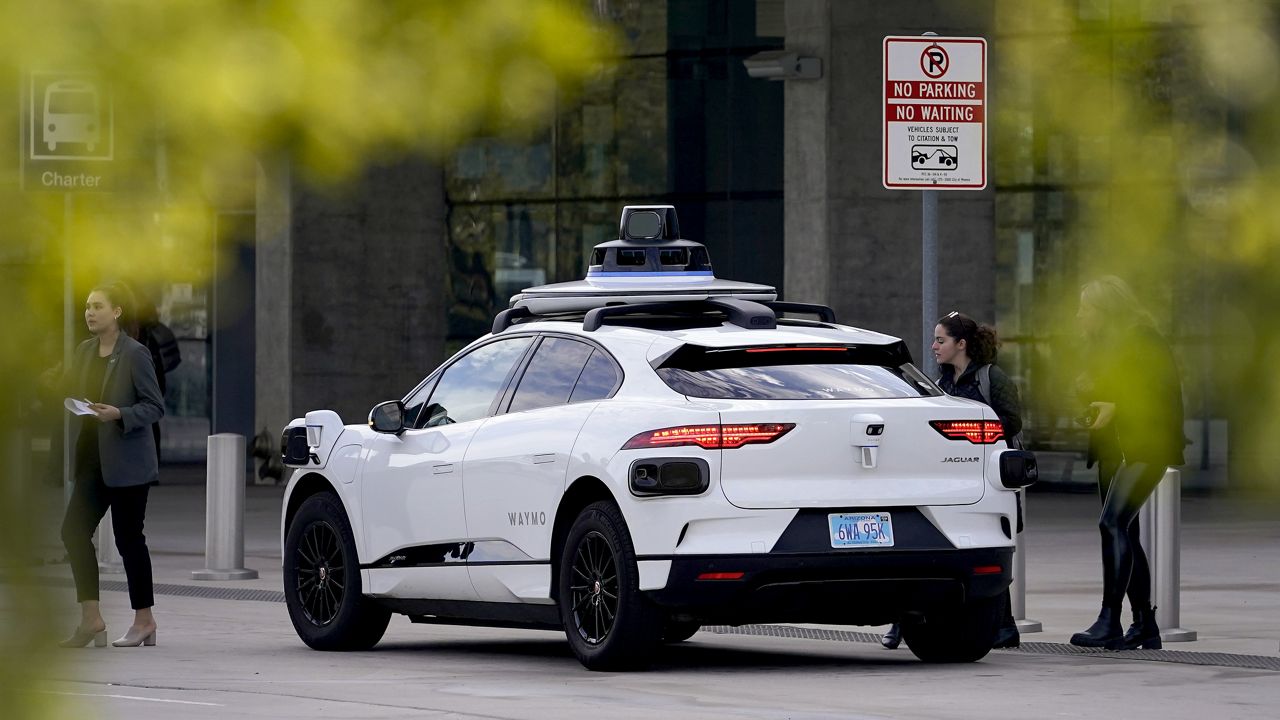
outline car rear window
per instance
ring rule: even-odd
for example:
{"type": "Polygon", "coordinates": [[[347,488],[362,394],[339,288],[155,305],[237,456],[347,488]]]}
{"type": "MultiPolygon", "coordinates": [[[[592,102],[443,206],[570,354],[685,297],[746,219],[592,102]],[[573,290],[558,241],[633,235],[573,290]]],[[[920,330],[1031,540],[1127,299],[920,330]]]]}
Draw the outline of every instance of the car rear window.
{"type": "Polygon", "coordinates": [[[787,400],[904,398],[942,395],[941,391],[904,357],[905,350],[897,346],[823,346],[800,345],[739,348],[707,348],[686,345],[661,361],[655,369],[660,378],[675,391],[688,396],[715,399],[772,399],[787,400]]]}

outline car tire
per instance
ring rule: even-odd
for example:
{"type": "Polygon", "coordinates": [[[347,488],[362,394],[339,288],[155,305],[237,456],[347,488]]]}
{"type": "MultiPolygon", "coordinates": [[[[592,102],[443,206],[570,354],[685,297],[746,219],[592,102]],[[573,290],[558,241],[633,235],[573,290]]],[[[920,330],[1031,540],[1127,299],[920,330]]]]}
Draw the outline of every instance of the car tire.
{"type": "Polygon", "coordinates": [[[701,629],[701,623],[694,621],[683,621],[667,620],[663,626],[662,635],[662,642],[669,644],[679,643],[689,639],[701,629]]]}
{"type": "Polygon", "coordinates": [[[609,502],[596,502],[583,509],[569,530],[559,562],[558,603],[561,617],[571,649],[586,669],[601,671],[639,669],[648,665],[661,637],[662,619],[658,610],[639,590],[639,574],[634,550],[625,521],[617,507],[609,502]]]}
{"type": "Polygon", "coordinates": [[[285,598],[291,621],[298,635],[307,646],[317,650],[339,651],[368,650],[377,644],[387,629],[391,613],[362,595],[361,575],[351,526],[338,498],[329,492],[308,497],[299,508],[286,534],[283,567],[285,598]]]}
{"type": "Polygon", "coordinates": [[[941,609],[925,615],[923,622],[904,624],[902,628],[903,639],[916,657],[927,663],[961,663],[978,661],[990,651],[1001,620],[1002,596],[974,599],[956,608],[941,609]]]}

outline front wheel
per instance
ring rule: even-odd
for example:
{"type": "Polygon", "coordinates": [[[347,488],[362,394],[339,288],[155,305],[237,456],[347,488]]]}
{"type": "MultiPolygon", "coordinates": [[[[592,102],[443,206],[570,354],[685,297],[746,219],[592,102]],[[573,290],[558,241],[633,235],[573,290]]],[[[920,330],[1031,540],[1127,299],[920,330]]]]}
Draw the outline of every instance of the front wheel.
{"type": "Polygon", "coordinates": [[[640,668],[647,665],[661,636],[661,613],[640,593],[637,562],[626,524],[619,509],[610,502],[596,502],[584,508],[569,531],[560,559],[558,583],[558,606],[570,646],[582,664],[590,670],[619,670],[640,668]]]}
{"type": "Polygon", "coordinates": [[[329,492],[310,496],[303,502],[287,532],[284,549],[284,591],[290,618],[298,635],[307,646],[319,650],[368,650],[382,638],[389,623],[390,611],[376,605],[362,595],[360,570],[351,527],[339,500],[329,492]]]}
{"type": "Polygon", "coordinates": [[[984,657],[990,650],[1001,621],[1003,595],[990,598],[972,599],[959,607],[940,609],[926,614],[923,622],[904,624],[902,628],[903,638],[913,653],[922,661],[932,663],[953,663],[974,662],[984,657]]]}

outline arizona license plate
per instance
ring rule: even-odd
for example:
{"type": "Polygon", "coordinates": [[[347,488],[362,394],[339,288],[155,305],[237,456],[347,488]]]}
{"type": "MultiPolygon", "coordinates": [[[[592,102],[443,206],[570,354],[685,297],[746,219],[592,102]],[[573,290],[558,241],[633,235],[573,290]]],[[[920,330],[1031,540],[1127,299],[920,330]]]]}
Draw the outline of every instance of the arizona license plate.
{"type": "Polygon", "coordinates": [[[894,543],[891,515],[886,512],[851,514],[841,513],[828,515],[831,540],[831,547],[836,548],[859,547],[892,547],[894,543]]]}

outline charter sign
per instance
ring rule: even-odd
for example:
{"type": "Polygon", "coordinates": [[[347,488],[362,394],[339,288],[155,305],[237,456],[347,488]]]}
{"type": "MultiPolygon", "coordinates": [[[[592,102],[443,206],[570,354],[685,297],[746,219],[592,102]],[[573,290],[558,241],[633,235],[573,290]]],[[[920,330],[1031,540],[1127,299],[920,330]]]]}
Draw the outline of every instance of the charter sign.
{"type": "Polygon", "coordinates": [[[987,44],[984,38],[924,36],[885,36],[883,46],[884,101],[883,106],[883,186],[890,189],[984,189],[987,183],[986,132],[986,82],[987,44]]]}

